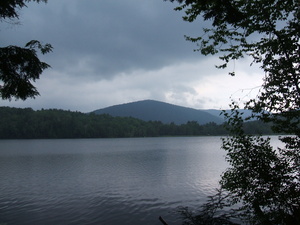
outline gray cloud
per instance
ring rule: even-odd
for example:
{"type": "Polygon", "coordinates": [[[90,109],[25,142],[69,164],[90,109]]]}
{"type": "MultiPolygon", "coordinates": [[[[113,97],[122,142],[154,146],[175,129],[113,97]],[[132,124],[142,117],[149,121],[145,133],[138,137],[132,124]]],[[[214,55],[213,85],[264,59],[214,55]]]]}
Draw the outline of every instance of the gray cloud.
{"type": "MultiPolygon", "coordinates": [[[[83,63],[92,70],[85,76],[95,76],[95,79],[110,78],[121,72],[129,72],[137,69],[154,70],[167,65],[200,56],[192,51],[193,45],[185,41],[183,36],[198,29],[195,24],[189,24],[181,20],[180,13],[173,11],[175,5],[161,0],[151,1],[146,2],[137,0],[101,0],[78,1],[70,0],[51,0],[46,5],[31,3],[28,8],[22,14],[23,24],[20,30],[13,29],[6,35],[10,37],[15,33],[20,33],[24,42],[30,39],[37,39],[42,41],[51,43],[54,47],[54,52],[47,56],[48,61],[55,69],[68,71],[72,67],[76,68],[83,63]]],[[[73,76],[80,75],[84,75],[78,70],[78,74],[72,74],[73,76]]]]}
{"type": "MultiPolygon", "coordinates": [[[[215,70],[214,65],[219,63],[214,59],[208,57],[204,58],[198,53],[193,52],[195,45],[184,40],[184,34],[193,36],[200,35],[202,26],[201,22],[188,23],[181,20],[181,13],[173,10],[176,5],[162,0],[143,1],[139,0],[51,0],[46,4],[29,3],[27,8],[20,10],[21,25],[12,25],[5,23],[0,23],[0,46],[13,44],[22,45],[33,38],[46,43],[51,43],[54,48],[54,52],[40,57],[51,65],[52,69],[46,71],[36,84],[41,96],[33,100],[11,102],[0,100],[0,105],[5,105],[18,107],[47,108],[61,108],[88,112],[99,108],[121,103],[146,99],[153,99],[195,108],[219,108],[221,104],[228,106],[227,102],[235,87],[231,86],[232,92],[224,91],[229,81],[226,71],[215,70]]],[[[245,84],[240,81],[237,85],[245,84]]]]}

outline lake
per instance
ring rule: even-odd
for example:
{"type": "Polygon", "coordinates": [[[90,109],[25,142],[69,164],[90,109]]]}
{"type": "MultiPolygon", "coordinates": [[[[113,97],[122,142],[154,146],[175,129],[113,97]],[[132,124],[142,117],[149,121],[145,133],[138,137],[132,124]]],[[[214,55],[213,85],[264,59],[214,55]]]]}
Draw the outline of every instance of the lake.
{"type": "Polygon", "coordinates": [[[66,139],[44,140],[0,140],[0,225],[38,225],[82,224],[86,225],[97,224],[113,225],[117,224],[144,225],[162,225],[157,217],[161,216],[171,225],[179,225],[181,221],[175,209],[179,206],[187,206],[195,208],[205,201],[207,195],[212,195],[217,187],[220,176],[227,166],[224,158],[225,152],[220,149],[221,143],[220,137],[164,137],[160,138],[95,139],[66,139]]]}

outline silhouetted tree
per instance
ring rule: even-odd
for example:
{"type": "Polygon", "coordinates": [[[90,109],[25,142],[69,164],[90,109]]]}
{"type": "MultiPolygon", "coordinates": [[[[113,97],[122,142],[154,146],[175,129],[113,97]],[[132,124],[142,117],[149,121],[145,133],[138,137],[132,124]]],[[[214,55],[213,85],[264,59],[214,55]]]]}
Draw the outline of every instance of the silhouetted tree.
{"type": "MultiPolygon", "coordinates": [[[[0,79],[3,83],[0,86],[0,95],[2,99],[8,99],[15,98],[24,100],[28,98],[33,98],[39,94],[39,93],[32,83],[38,79],[44,70],[50,67],[47,63],[40,61],[37,55],[37,50],[39,50],[43,55],[52,51],[52,47],[49,43],[44,45],[40,42],[36,40],[30,40],[24,47],[14,46],[0,47],[0,79]]],[[[30,2],[30,0],[2,0],[0,3],[0,21],[8,20],[19,19],[18,10],[27,6],[25,2],[30,2]]],[[[47,0],[31,0],[38,2],[47,2],[47,0]]]]}
{"type": "MultiPolygon", "coordinates": [[[[183,18],[185,21],[192,22],[201,17],[208,22],[211,22],[210,26],[203,29],[204,35],[200,37],[186,37],[187,40],[197,43],[199,47],[198,51],[205,55],[213,55],[218,54],[223,63],[217,68],[225,68],[230,61],[246,57],[252,57],[254,63],[259,64],[264,74],[264,79],[258,96],[245,104],[245,108],[253,110],[252,116],[264,122],[271,122],[274,130],[292,135],[293,136],[281,138],[286,147],[274,149],[270,144],[270,140],[259,136],[252,136],[246,135],[242,127],[243,121],[236,103],[232,103],[232,113],[226,113],[229,129],[232,136],[223,140],[223,147],[227,152],[227,159],[231,166],[223,175],[221,181],[221,187],[229,192],[232,206],[238,203],[242,205],[240,209],[248,213],[240,214],[252,224],[300,224],[300,93],[299,79],[300,75],[299,57],[300,49],[300,2],[296,0],[242,0],[238,1],[222,0],[177,0],[180,4],[175,10],[184,10],[186,14],[183,18]]],[[[235,75],[235,71],[231,71],[229,75],[235,75]]]]}

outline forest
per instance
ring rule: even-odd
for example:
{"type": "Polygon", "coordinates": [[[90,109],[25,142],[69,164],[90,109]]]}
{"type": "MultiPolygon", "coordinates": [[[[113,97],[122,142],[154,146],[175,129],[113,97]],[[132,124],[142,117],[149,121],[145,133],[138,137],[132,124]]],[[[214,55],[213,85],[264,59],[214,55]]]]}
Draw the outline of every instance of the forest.
{"type": "MultiPolygon", "coordinates": [[[[185,124],[177,125],[173,123],[165,124],[159,121],[145,121],[130,117],[114,117],[107,114],[97,115],[93,113],[89,113],[75,112],[57,109],[44,109],[36,111],[30,108],[23,108],[0,107],[0,139],[37,139],[60,138],[108,138],[143,137],[178,136],[191,136],[226,135],[229,133],[222,124],[219,125],[213,122],[201,125],[194,121],[190,121],[185,124]]],[[[244,130],[249,134],[274,134],[270,125],[263,124],[259,121],[244,122],[244,130]]]]}

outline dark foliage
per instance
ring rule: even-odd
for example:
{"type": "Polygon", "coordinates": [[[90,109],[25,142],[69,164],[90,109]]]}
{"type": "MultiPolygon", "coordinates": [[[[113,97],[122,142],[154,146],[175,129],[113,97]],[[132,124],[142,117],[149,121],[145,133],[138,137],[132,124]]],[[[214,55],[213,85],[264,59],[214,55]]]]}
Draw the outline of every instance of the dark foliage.
{"type": "Polygon", "coordinates": [[[193,211],[187,207],[179,207],[178,210],[183,219],[183,225],[236,225],[239,224],[233,221],[236,216],[237,212],[228,208],[232,205],[227,201],[228,197],[228,194],[225,194],[221,189],[217,189],[215,195],[209,196],[207,202],[201,206],[199,210],[193,211]]]}
{"type": "Polygon", "coordinates": [[[46,69],[50,67],[49,65],[45,63],[40,61],[36,53],[35,47],[39,48],[43,54],[48,52],[52,50],[52,47],[47,43],[44,47],[39,41],[31,41],[23,48],[16,46],[11,46],[0,48],[0,78],[3,82],[3,86],[0,86],[0,94],[3,99],[10,99],[13,97],[24,100],[29,97],[33,98],[34,97],[39,94],[35,87],[33,86],[31,82],[39,78],[40,74],[46,69]]]}
{"type": "Polygon", "coordinates": [[[38,3],[41,2],[47,2],[47,0],[4,0],[0,1],[0,18],[7,19],[19,18],[18,10],[24,7],[27,7],[26,2],[35,1],[38,3]]]}
{"type": "MultiPolygon", "coordinates": [[[[39,94],[37,90],[32,83],[38,79],[44,70],[50,67],[47,63],[40,61],[37,54],[38,49],[43,55],[52,51],[52,46],[49,44],[42,45],[39,41],[33,40],[25,44],[25,47],[12,46],[2,47],[0,49],[0,79],[3,83],[0,87],[0,95],[2,99],[8,99],[15,98],[24,100],[28,98],[33,98],[39,94]]],[[[25,2],[30,2],[30,0],[2,0],[0,3],[0,20],[9,19],[18,19],[18,10],[27,6],[25,2]]],[[[34,0],[37,2],[47,2],[47,0],[34,0]]]]}
{"type": "MultiPolygon", "coordinates": [[[[263,82],[257,97],[246,103],[245,108],[253,111],[252,117],[264,122],[271,122],[273,129],[277,132],[283,132],[292,136],[281,138],[285,148],[271,146],[269,140],[259,136],[247,135],[242,127],[244,122],[239,113],[239,107],[233,102],[232,107],[232,112],[227,114],[227,123],[231,136],[223,140],[223,147],[227,152],[227,160],[231,166],[224,173],[221,180],[221,187],[230,193],[229,199],[233,208],[238,202],[241,216],[248,224],[300,224],[300,84],[300,68],[299,63],[300,41],[300,2],[296,0],[242,0],[238,1],[220,0],[177,0],[180,4],[175,10],[185,10],[184,21],[194,22],[199,16],[211,23],[211,27],[203,29],[204,35],[197,37],[185,37],[190,41],[197,43],[199,48],[195,51],[199,51],[204,55],[213,55],[218,54],[223,63],[217,68],[225,68],[230,61],[245,57],[251,57],[254,63],[258,64],[262,70],[264,77],[263,82]]],[[[235,76],[235,70],[229,74],[235,76]]]]}
{"type": "MultiPolygon", "coordinates": [[[[218,125],[214,123],[209,123],[204,125],[200,125],[194,121],[190,121],[185,124],[177,125],[173,123],[165,124],[159,121],[144,121],[130,117],[114,117],[107,114],[97,115],[93,113],[87,114],[78,112],[74,112],[55,109],[35,111],[29,108],[24,109],[5,107],[0,107],[0,138],[4,139],[15,138],[100,138],[123,137],[146,137],[169,136],[188,136],[211,135],[226,135],[227,133],[223,125],[218,125]]],[[[269,126],[267,130],[265,126],[260,126],[258,120],[247,124],[249,132],[263,131],[268,133],[272,132],[269,126]]]]}

